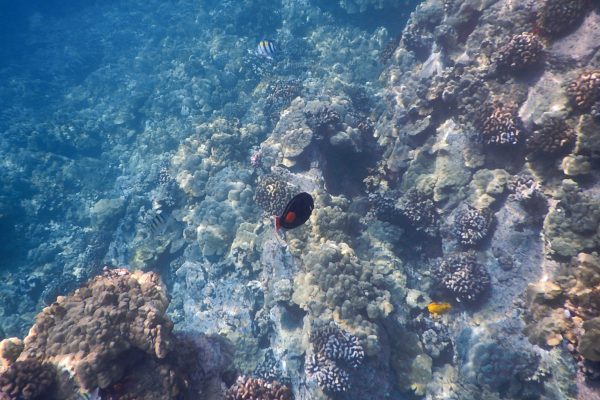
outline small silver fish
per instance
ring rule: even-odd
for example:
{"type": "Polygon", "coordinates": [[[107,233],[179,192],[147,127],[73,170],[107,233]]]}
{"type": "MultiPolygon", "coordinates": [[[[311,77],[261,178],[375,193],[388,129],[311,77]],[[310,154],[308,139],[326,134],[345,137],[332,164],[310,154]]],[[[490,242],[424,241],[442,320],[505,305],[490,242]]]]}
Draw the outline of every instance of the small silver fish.
{"type": "Polygon", "coordinates": [[[150,221],[150,227],[153,234],[160,233],[161,233],[162,229],[166,224],[167,220],[167,216],[163,215],[163,213],[161,212],[157,212],[152,218],[150,221]]]}
{"type": "Polygon", "coordinates": [[[256,51],[256,55],[269,59],[273,59],[273,58],[277,52],[277,48],[274,42],[269,40],[261,40],[258,45],[256,51]]]}

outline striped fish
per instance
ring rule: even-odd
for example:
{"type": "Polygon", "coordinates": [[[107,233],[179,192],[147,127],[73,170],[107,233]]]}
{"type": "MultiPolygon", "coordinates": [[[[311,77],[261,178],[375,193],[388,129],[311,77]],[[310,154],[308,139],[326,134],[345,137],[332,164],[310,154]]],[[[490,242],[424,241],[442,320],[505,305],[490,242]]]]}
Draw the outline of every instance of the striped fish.
{"type": "Polygon", "coordinates": [[[261,40],[258,45],[256,50],[256,54],[261,57],[264,57],[269,59],[273,59],[273,58],[277,52],[277,48],[274,42],[269,40],[261,40]]]}
{"type": "Polygon", "coordinates": [[[164,231],[168,222],[169,215],[161,210],[156,210],[154,214],[149,221],[150,229],[151,233],[155,235],[164,233],[164,231]]]}

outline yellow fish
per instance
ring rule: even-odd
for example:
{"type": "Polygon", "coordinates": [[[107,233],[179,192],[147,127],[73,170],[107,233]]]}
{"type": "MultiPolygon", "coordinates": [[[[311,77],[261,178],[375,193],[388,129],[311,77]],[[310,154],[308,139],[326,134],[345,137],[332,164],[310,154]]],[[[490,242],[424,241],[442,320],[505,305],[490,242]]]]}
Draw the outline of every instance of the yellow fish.
{"type": "Polygon", "coordinates": [[[427,307],[428,310],[430,314],[435,317],[446,313],[450,311],[452,307],[453,306],[449,303],[445,302],[440,303],[436,302],[431,302],[427,307]]]}

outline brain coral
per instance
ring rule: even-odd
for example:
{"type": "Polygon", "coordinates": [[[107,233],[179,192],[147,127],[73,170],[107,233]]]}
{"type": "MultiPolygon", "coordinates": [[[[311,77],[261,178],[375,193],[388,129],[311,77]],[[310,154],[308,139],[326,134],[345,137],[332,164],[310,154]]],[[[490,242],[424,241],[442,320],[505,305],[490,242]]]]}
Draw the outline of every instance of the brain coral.
{"type": "Polygon", "coordinates": [[[63,366],[74,375],[79,386],[88,390],[98,387],[105,388],[119,380],[123,373],[123,358],[135,350],[160,359],[165,358],[169,350],[169,340],[172,328],[172,323],[165,314],[169,302],[166,291],[159,278],[155,273],[130,272],[124,269],[105,270],[104,274],[93,279],[70,295],[66,297],[59,296],[53,304],[45,308],[36,318],[35,324],[24,341],[25,346],[19,360],[24,357],[31,357],[63,366]]]}
{"type": "Polygon", "coordinates": [[[510,41],[503,46],[499,51],[496,61],[498,66],[514,72],[522,71],[537,64],[541,61],[543,54],[543,44],[537,35],[529,32],[524,32],[513,36],[510,41]]]}
{"type": "Polygon", "coordinates": [[[539,10],[537,18],[537,26],[544,35],[555,37],[566,33],[580,23],[586,11],[586,0],[545,0],[539,10]]]}
{"type": "Polygon", "coordinates": [[[255,378],[244,376],[240,376],[237,380],[227,391],[225,396],[225,400],[291,400],[293,396],[289,388],[286,386],[276,381],[269,382],[259,378],[255,378]]]}
{"type": "Polygon", "coordinates": [[[30,358],[16,362],[0,375],[0,399],[4,399],[3,394],[9,397],[7,399],[21,400],[40,399],[44,399],[47,391],[53,383],[55,375],[52,366],[48,364],[43,364],[35,359],[30,358]]]}
{"type": "Polygon", "coordinates": [[[473,252],[458,252],[450,255],[443,259],[433,274],[441,287],[454,296],[457,301],[462,302],[474,302],[480,299],[485,292],[489,289],[490,283],[490,277],[485,267],[478,263],[473,252]]]}

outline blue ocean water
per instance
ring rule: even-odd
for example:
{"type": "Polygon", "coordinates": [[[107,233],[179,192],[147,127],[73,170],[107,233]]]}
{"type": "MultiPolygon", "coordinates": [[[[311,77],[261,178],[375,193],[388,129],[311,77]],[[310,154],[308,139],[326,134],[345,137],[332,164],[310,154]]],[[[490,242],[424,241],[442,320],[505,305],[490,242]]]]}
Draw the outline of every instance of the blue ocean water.
{"type": "MultiPolygon", "coordinates": [[[[42,360],[70,371],[33,398],[62,399],[65,379],[75,388],[69,396],[97,393],[104,398],[241,398],[245,378],[270,390],[283,384],[281,400],[291,393],[298,399],[594,399],[599,361],[592,357],[595,336],[581,336],[583,321],[597,318],[595,299],[583,301],[578,290],[593,273],[600,241],[593,228],[600,218],[597,184],[598,148],[593,134],[600,105],[597,36],[598,7],[594,2],[572,1],[572,29],[556,37],[544,31],[542,2],[435,0],[284,0],[270,1],[162,0],[26,1],[0,3],[0,339],[27,336],[40,311],[77,307],[68,295],[101,275],[120,291],[132,282],[106,271],[117,268],[155,273],[164,284],[170,308],[153,310],[173,345],[167,358],[153,330],[150,349],[127,342],[127,350],[93,363],[97,377],[86,387],[83,368],[65,354],[81,356],[89,346],[54,345],[60,357],[42,360]],[[290,199],[299,192],[310,192],[315,206],[307,223],[297,227],[289,219],[290,199]],[[139,376],[164,367],[173,375],[171,393],[139,376]],[[508,150],[492,145],[505,138],[533,137],[508,150]],[[194,369],[183,361],[188,344],[198,355],[194,369]],[[571,97],[591,86],[584,110],[571,97]],[[546,141],[540,133],[558,130],[563,136],[546,141]],[[548,58],[536,59],[537,35],[548,58]],[[574,264],[584,273],[572,277],[564,268],[574,264]],[[526,66],[519,73],[505,72],[521,62],[526,66]],[[294,229],[276,229],[282,219],[294,229]],[[102,370],[102,362],[123,367],[102,370]],[[547,123],[545,114],[565,121],[547,123]],[[533,36],[511,37],[529,30],[533,36]],[[538,150],[550,161],[538,161],[538,150]]],[[[8,390],[12,361],[0,365],[0,398],[25,398],[8,390]]],[[[104,310],[89,314],[104,321],[104,310]]]]}
{"type": "MultiPolygon", "coordinates": [[[[3,270],[25,279],[42,264],[48,265],[49,278],[41,275],[36,286],[48,287],[46,280],[61,274],[71,274],[55,258],[63,245],[46,243],[55,235],[68,237],[72,231],[88,230],[93,223],[83,210],[84,203],[107,195],[140,196],[152,188],[150,183],[128,183],[125,188],[115,188],[115,182],[124,169],[130,168],[128,159],[141,145],[150,154],[146,174],[157,174],[156,168],[189,132],[189,127],[148,138],[144,129],[153,122],[144,109],[158,107],[166,120],[181,111],[160,94],[168,64],[182,63],[184,76],[174,77],[181,86],[179,90],[195,97],[204,97],[211,111],[192,109],[204,118],[227,114],[236,119],[242,119],[247,105],[238,100],[240,92],[249,93],[268,75],[297,79],[306,77],[315,61],[315,49],[306,39],[318,23],[304,22],[287,28],[282,44],[286,65],[282,67],[253,57],[254,46],[263,38],[277,39],[283,23],[281,2],[209,2],[126,3],[115,1],[90,1],[77,3],[25,1],[17,3],[2,2],[0,33],[2,41],[0,67],[3,106],[0,127],[3,133],[2,150],[6,155],[2,175],[2,239],[3,270]],[[210,81],[206,93],[190,88],[191,79],[210,81]],[[231,64],[240,64],[240,77],[230,70],[216,78],[217,71],[231,64]],[[127,122],[111,120],[118,112],[129,113],[127,122]]],[[[338,4],[298,3],[299,7],[315,7],[329,24],[355,30],[353,34],[371,33],[385,26],[393,37],[399,33],[415,4],[353,15],[346,13],[338,4]]],[[[102,233],[92,234],[94,245],[104,248],[111,242],[111,231],[102,229],[102,233]]],[[[33,298],[25,298],[32,312],[39,303],[39,289],[35,289],[33,298]]],[[[104,255],[100,249],[90,262],[100,263],[104,255]]],[[[81,238],[80,251],[91,246],[88,238],[81,238]]],[[[6,328],[12,334],[23,334],[23,330],[6,328]]],[[[84,269],[84,277],[95,274],[84,269]]]]}

